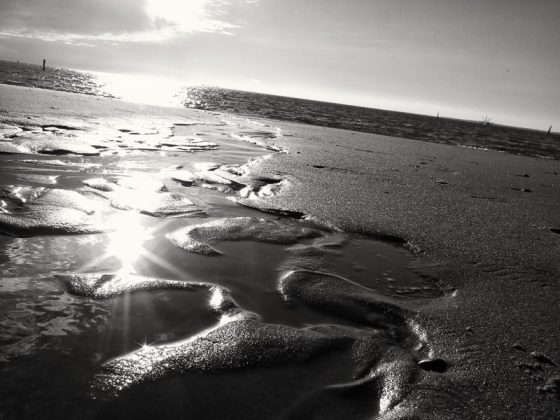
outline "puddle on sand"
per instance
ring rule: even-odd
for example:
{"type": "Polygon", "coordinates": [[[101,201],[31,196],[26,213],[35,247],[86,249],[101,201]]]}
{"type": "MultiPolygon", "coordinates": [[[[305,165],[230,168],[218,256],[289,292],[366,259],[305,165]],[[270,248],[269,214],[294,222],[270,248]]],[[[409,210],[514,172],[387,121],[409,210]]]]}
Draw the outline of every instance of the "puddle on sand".
{"type": "MultiPolygon", "coordinates": [[[[8,225],[16,219],[27,231],[4,227],[0,240],[0,286],[2,313],[0,320],[1,364],[0,389],[7,391],[0,410],[14,417],[59,418],[118,416],[141,418],[179,418],[187,413],[194,418],[264,418],[316,407],[318,414],[324,401],[336,401],[353,413],[373,415],[385,412],[402,397],[402,389],[391,384],[409,382],[416,368],[414,347],[422,340],[409,329],[407,301],[441,296],[442,292],[433,282],[416,274],[409,266],[417,257],[397,245],[323,230],[304,221],[267,215],[229,200],[238,194],[259,194],[267,182],[282,185],[273,173],[270,180],[252,179],[245,162],[271,152],[261,146],[280,133],[237,119],[227,123],[211,122],[105,134],[105,141],[94,141],[100,156],[61,154],[54,159],[50,156],[0,155],[0,213],[8,225]],[[108,232],[83,235],[76,231],[45,231],[19,214],[40,214],[47,206],[74,209],[87,222],[92,218],[101,219],[108,232]],[[119,283],[118,294],[89,294],[58,277],[76,273],[132,273],[149,278],[143,283],[119,283]],[[178,232],[183,240],[185,230],[197,241],[219,251],[220,255],[204,255],[169,239],[178,232]],[[193,289],[158,279],[216,285],[193,289]],[[158,211],[146,212],[146,202],[153,204],[158,211]],[[352,409],[343,404],[349,398],[355,402],[352,409]],[[198,210],[192,214],[184,209],[192,205],[198,210]],[[180,141],[189,136],[188,147],[180,141]],[[48,179],[54,183],[36,183],[48,179]]],[[[90,285],[104,287],[93,279],[90,285]]]]}
{"type": "Polygon", "coordinates": [[[421,276],[412,269],[413,262],[421,259],[399,244],[361,237],[354,237],[350,236],[343,239],[339,243],[326,241],[322,246],[321,241],[317,241],[320,248],[324,250],[322,254],[314,251],[315,247],[308,248],[304,245],[294,246],[290,250],[294,256],[286,263],[286,268],[304,269],[336,274],[378,292],[383,295],[398,299],[413,299],[438,297],[444,295],[441,287],[435,280],[421,276]]]}

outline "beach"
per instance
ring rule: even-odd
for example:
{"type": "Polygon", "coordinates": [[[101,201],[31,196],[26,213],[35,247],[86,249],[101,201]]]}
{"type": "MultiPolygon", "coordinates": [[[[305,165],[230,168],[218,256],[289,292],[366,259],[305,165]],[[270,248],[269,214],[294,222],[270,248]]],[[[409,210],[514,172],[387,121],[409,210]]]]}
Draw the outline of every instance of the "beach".
{"type": "Polygon", "coordinates": [[[180,418],[554,418],[560,416],[560,312],[560,164],[555,160],[207,111],[130,104],[117,99],[0,85],[0,179],[2,187],[0,214],[0,262],[2,302],[0,381],[2,418],[180,418]]]}

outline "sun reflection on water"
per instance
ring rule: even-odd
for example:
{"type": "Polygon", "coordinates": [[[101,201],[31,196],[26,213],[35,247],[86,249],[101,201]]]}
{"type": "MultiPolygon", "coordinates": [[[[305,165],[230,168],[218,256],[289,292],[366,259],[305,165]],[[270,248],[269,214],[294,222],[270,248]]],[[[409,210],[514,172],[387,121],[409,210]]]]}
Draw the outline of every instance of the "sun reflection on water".
{"type": "Polygon", "coordinates": [[[126,101],[161,106],[181,106],[180,97],[177,96],[181,91],[183,83],[173,79],[155,76],[98,72],[88,71],[97,78],[99,83],[103,85],[103,89],[113,95],[126,101]]]}
{"type": "Polygon", "coordinates": [[[117,258],[121,264],[120,272],[131,273],[136,273],[134,265],[139,259],[148,253],[144,246],[147,241],[153,238],[152,233],[141,222],[142,215],[137,212],[125,212],[115,216],[113,222],[115,226],[115,231],[109,234],[109,240],[107,250],[108,256],[117,258]]]}

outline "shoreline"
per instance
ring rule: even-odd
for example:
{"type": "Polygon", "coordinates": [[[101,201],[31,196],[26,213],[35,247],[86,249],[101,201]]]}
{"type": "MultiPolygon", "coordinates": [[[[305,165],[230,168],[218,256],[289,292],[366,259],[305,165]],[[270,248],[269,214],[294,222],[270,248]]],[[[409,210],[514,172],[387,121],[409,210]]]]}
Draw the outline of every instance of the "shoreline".
{"type": "MultiPolygon", "coordinates": [[[[240,203],[266,211],[288,211],[301,213],[346,232],[397,238],[432,262],[414,266],[420,274],[441,281],[455,290],[442,298],[427,300],[418,307],[415,321],[422,325],[435,355],[448,361],[450,368],[445,374],[426,373],[412,386],[408,395],[386,418],[414,409],[422,416],[437,418],[475,418],[518,417],[549,418],[560,415],[560,402],[554,393],[537,391],[548,379],[560,375],[559,368],[545,363],[527,372],[525,366],[537,361],[529,352],[544,354],[560,365],[559,313],[560,235],[550,229],[560,229],[560,163],[555,161],[328,128],[275,121],[284,135],[271,141],[287,151],[257,162],[250,169],[255,175],[269,178],[274,175],[290,182],[279,194],[264,198],[239,198],[240,203]],[[441,405],[438,396],[458,403],[441,405]]],[[[48,124],[64,121],[76,124],[94,124],[102,119],[157,118],[166,120],[189,119],[189,115],[216,115],[205,111],[146,106],[97,97],[0,85],[0,121],[25,120],[29,115],[48,124]]],[[[268,120],[250,118],[263,124],[268,120]]]]}
{"type": "MultiPolygon", "coordinates": [[[[233,92],[263,95],[281,100],[288,99],[294,99],[298,101],[306,101],[310,103],[318,103],[328,105],[334,105],[358,109],[363,111],[384,112],[399,114],[410,117],[428,118],[432,118],[476,125],[484,125],[480,119],[473,119],[450,116],[440,116],[438,112],[428,114],[416,112],[374,107],[372,106],[353,104],[345,102],[330,102],[324,99],[317,99],[302,97],[292,97],[279,94],[256,90],[242,90],[237,88],[206,85],[205,84],[192,86],[198,88],[222,89],[233,92]]],[[[554,122],[548,122],[542,126],[514,125],[504,122],[496,123],[492,122],[487,125],[508,129],[525,131],[529,134],[534,133],[546,134],[548,126],[555,127],[554,122]]],[[[47,70],[64,71],[66,70],[79,73],[86,75],[105,74],[116,74],[122,76],[127,76],[126,74],[112,73],[107,73],[84,69],[47,66],[47,70]]],[[[92,95],[130,101],[130,99],[119,97],[107,92],[90,93],[68,90],[60,88],[49,88],[49,90],[92,95]]],[[[34,87],[41,89],[41,86],[27,86],[25,81],[10,80],[6,80],[0,83],[11,86],[34,87]]],[[[0,63],[17,64],[41,68],[40,64],[29,63],[0,60],[0,63]]],[[[559,131],[554,130],[548,134],[559,135],[559,131]]],[[[156,106],[166,106],[168,105],[153,104],[156,106]]],[[[243,116],[252,117],[249,113],[243,116]]],[[[431,141],[426,139],[417,139],[424,141],[431,141]]],[[[180,85],[177,80],[175,84],[180,85]]],[[[347,127],[345,129],[353,130],[347,127]]]]}

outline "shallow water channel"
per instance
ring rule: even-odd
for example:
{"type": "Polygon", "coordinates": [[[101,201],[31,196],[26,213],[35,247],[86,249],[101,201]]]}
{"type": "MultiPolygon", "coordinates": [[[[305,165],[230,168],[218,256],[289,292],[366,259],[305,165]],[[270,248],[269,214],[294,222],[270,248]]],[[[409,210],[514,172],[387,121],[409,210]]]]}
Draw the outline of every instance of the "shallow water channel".
{"type": "MultiPolygon", "coordinates": [[[[94,418],[102,416],[149,418],[267,418],[324,406],[332,386],[378,375],[387,348],[400,348],[396,358],[406,364],[419,339],[408,330],[406,309],[401,312],[398,303],[442,295],[437,285],[414,272],[410,265],[419,258],[400,245],[342,232],[331,232],[307,220],[269,215],[236,203],[232,197],[259,192],[282,193],[266,186],[281,182],[274,173],[269,180],[251,179],[249,160],[280,151],[263,147],[282,134],[277,129],[240,119],[210,121],[144,129],[117,128],[89,141],[100,154],[87,156],[62,151],[0,154],[1,207],[0,234],[0,381],[2,418],[94,418]],[[125,278],[124,286],[111,285],[102,299],[88,288],[69,288],[64,276],[82,274],[114,274],[125,278]],[[210,245],[216,254],[189,252],[168,239],[177,230],[215,222],[210,229],[186,240],[210,245]],[[211,308],[217,292],[225,291],[235,309],[220,312],[211,308]],[[242,219],[261,235],[245,234],[226,226],[242,219]],[[156,280],[143,289],[127,279],[130,275],[156,280]],[[159,279],[206,285],[186,290],[159,279]],[[140,372],[129,360],[153,365],[140,372]],[[357,343],[371,342],[376,351],[364,350],[357,343]],[[65,210],[72,214],[70,225],[63,223],[65,210]],[[156,350],[157,356],[143,356],[146,348],[156,350]],[[197,181],[185,180],[186,172],[196,175],[197,181]],[[291,343],[302,351],[292,355],[291,343]],[[50,191],[67,190],[76,195],[50,191]],[[80,230],[87,223],[88,233],[80,230]],[[180,145],[183,138],[190,146],[180,145]]],[[[375,398],[352,393],[352,409],[341,399],[337,408],[380,413],[393,401],[382,384],[375,384],[375,398]]],[[[24,130],[29,135],[49,135],[61,140],[68,133],[36,130],[24,130]]]]}

